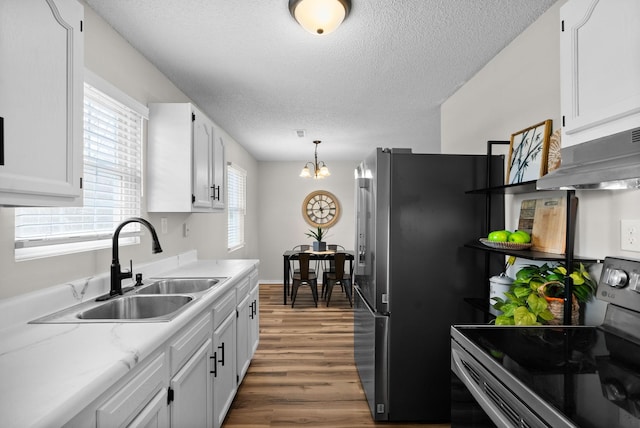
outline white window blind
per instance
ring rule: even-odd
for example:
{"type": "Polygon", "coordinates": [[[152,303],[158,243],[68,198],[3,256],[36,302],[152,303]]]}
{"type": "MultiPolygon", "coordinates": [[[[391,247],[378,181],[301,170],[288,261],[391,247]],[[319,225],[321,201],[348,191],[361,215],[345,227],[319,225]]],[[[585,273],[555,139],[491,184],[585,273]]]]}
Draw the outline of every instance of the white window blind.
{"type": "MultiPolygon", "coordinates": [[[[51,254],[81,251],[110,245],[109,239],[119,223],[127,218],[140,215],[143,116],[137,112],[106,95],[85,82],[84,95],[84,143],[83,206],[67,208],[15,208],[15,237],[16,259],[27,258],[51,254]],[[35,247],[50,247],[45,250],[23,251],[35,247]]],[[[140,227],[136,222],[125,230],[131,237],[140,227]]]]}
{"type": "Polygon", "coordinates": [[[229,163],[227,169],[227,181],[228,227],[228,250],[231,251],[242,247],[245,243],[244,234],[244,222],[246,211],[246,171],[233,164],[229,163]]]}

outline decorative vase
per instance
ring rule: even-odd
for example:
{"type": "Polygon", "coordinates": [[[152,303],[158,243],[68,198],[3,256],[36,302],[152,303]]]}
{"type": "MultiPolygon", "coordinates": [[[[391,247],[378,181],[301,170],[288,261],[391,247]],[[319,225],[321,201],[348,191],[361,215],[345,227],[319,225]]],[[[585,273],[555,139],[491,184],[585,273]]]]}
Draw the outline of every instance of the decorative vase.
{"type": "Polygon", "coordinates": [[[313,244],[313,250],[316,251],[326,251],[326,242],[322,241],[314,241],[313,244]]]}

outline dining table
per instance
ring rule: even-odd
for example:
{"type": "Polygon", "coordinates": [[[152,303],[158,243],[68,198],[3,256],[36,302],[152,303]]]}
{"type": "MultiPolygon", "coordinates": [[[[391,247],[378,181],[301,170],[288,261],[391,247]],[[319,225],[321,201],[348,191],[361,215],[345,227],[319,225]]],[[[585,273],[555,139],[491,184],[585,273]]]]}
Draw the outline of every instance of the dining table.
{"type": "MultiPolygon", "coordinates": [[[[310,254],[310,260],[315,261],[328,261],[333,260],[337,252],[343,253],[346,255],[346,259],[349,263],[349,271],[351,276],[353,276],[354,263],[354,252],[341,250],[342,251],[331,250],[321,251],[307,250],[303,252],[310,254]]],[[[287,250],[283,252],[283,304],[287,305],[287,297],[290,293],[290,261],[294,260],[298,260],[298,255],[301,251],[287,250]]]]}

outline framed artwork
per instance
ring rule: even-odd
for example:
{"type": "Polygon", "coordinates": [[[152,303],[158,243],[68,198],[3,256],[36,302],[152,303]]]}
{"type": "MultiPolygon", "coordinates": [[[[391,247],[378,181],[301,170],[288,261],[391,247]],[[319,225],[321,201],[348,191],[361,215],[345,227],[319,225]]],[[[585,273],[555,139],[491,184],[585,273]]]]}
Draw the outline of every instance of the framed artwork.
{"type": "Polygon", "coordinates": [[[536,180],[547,173],[547,162],[552,123],[552,120],[549,119],[517,132],[511,135],[507,169],[507,179],[506,184],[515,184],[529,181],[536,180]]]}

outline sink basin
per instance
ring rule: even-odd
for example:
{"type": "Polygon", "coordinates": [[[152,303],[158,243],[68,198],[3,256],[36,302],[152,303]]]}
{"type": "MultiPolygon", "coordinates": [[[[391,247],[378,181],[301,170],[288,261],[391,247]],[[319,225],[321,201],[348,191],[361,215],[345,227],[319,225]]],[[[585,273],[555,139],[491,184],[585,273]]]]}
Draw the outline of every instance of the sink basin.
{"type": "Polygon", "coordinates": [[[80,304],[31,321],[32,324],[60,323],[127,323],[160,322],[170,321],[182,312],[187,306],[216,285],[224,282],[227,277],[218,277],[216,278],[158,278],[148,285],[137,287],[135,292],[103,302],[89,301],[80,304]]]}
{"type": "Polygon", "coordinates": [[[178,278],[176,279],[162,279],[155,282],[136,291],[136,293],[140,295],[175,294],[194,293],[205,292],[225,278],[178,278]]]}
{"type": "Polygon", "coordinates": [[[129,320],[146,319],[167,316],[177,311],[193,300],[193,297],[189,296],[172,295],[170,296],[127,296],[108,301],[94,308],[86,310],[77,314],[77,318],[87,320],[129,320]]]}

